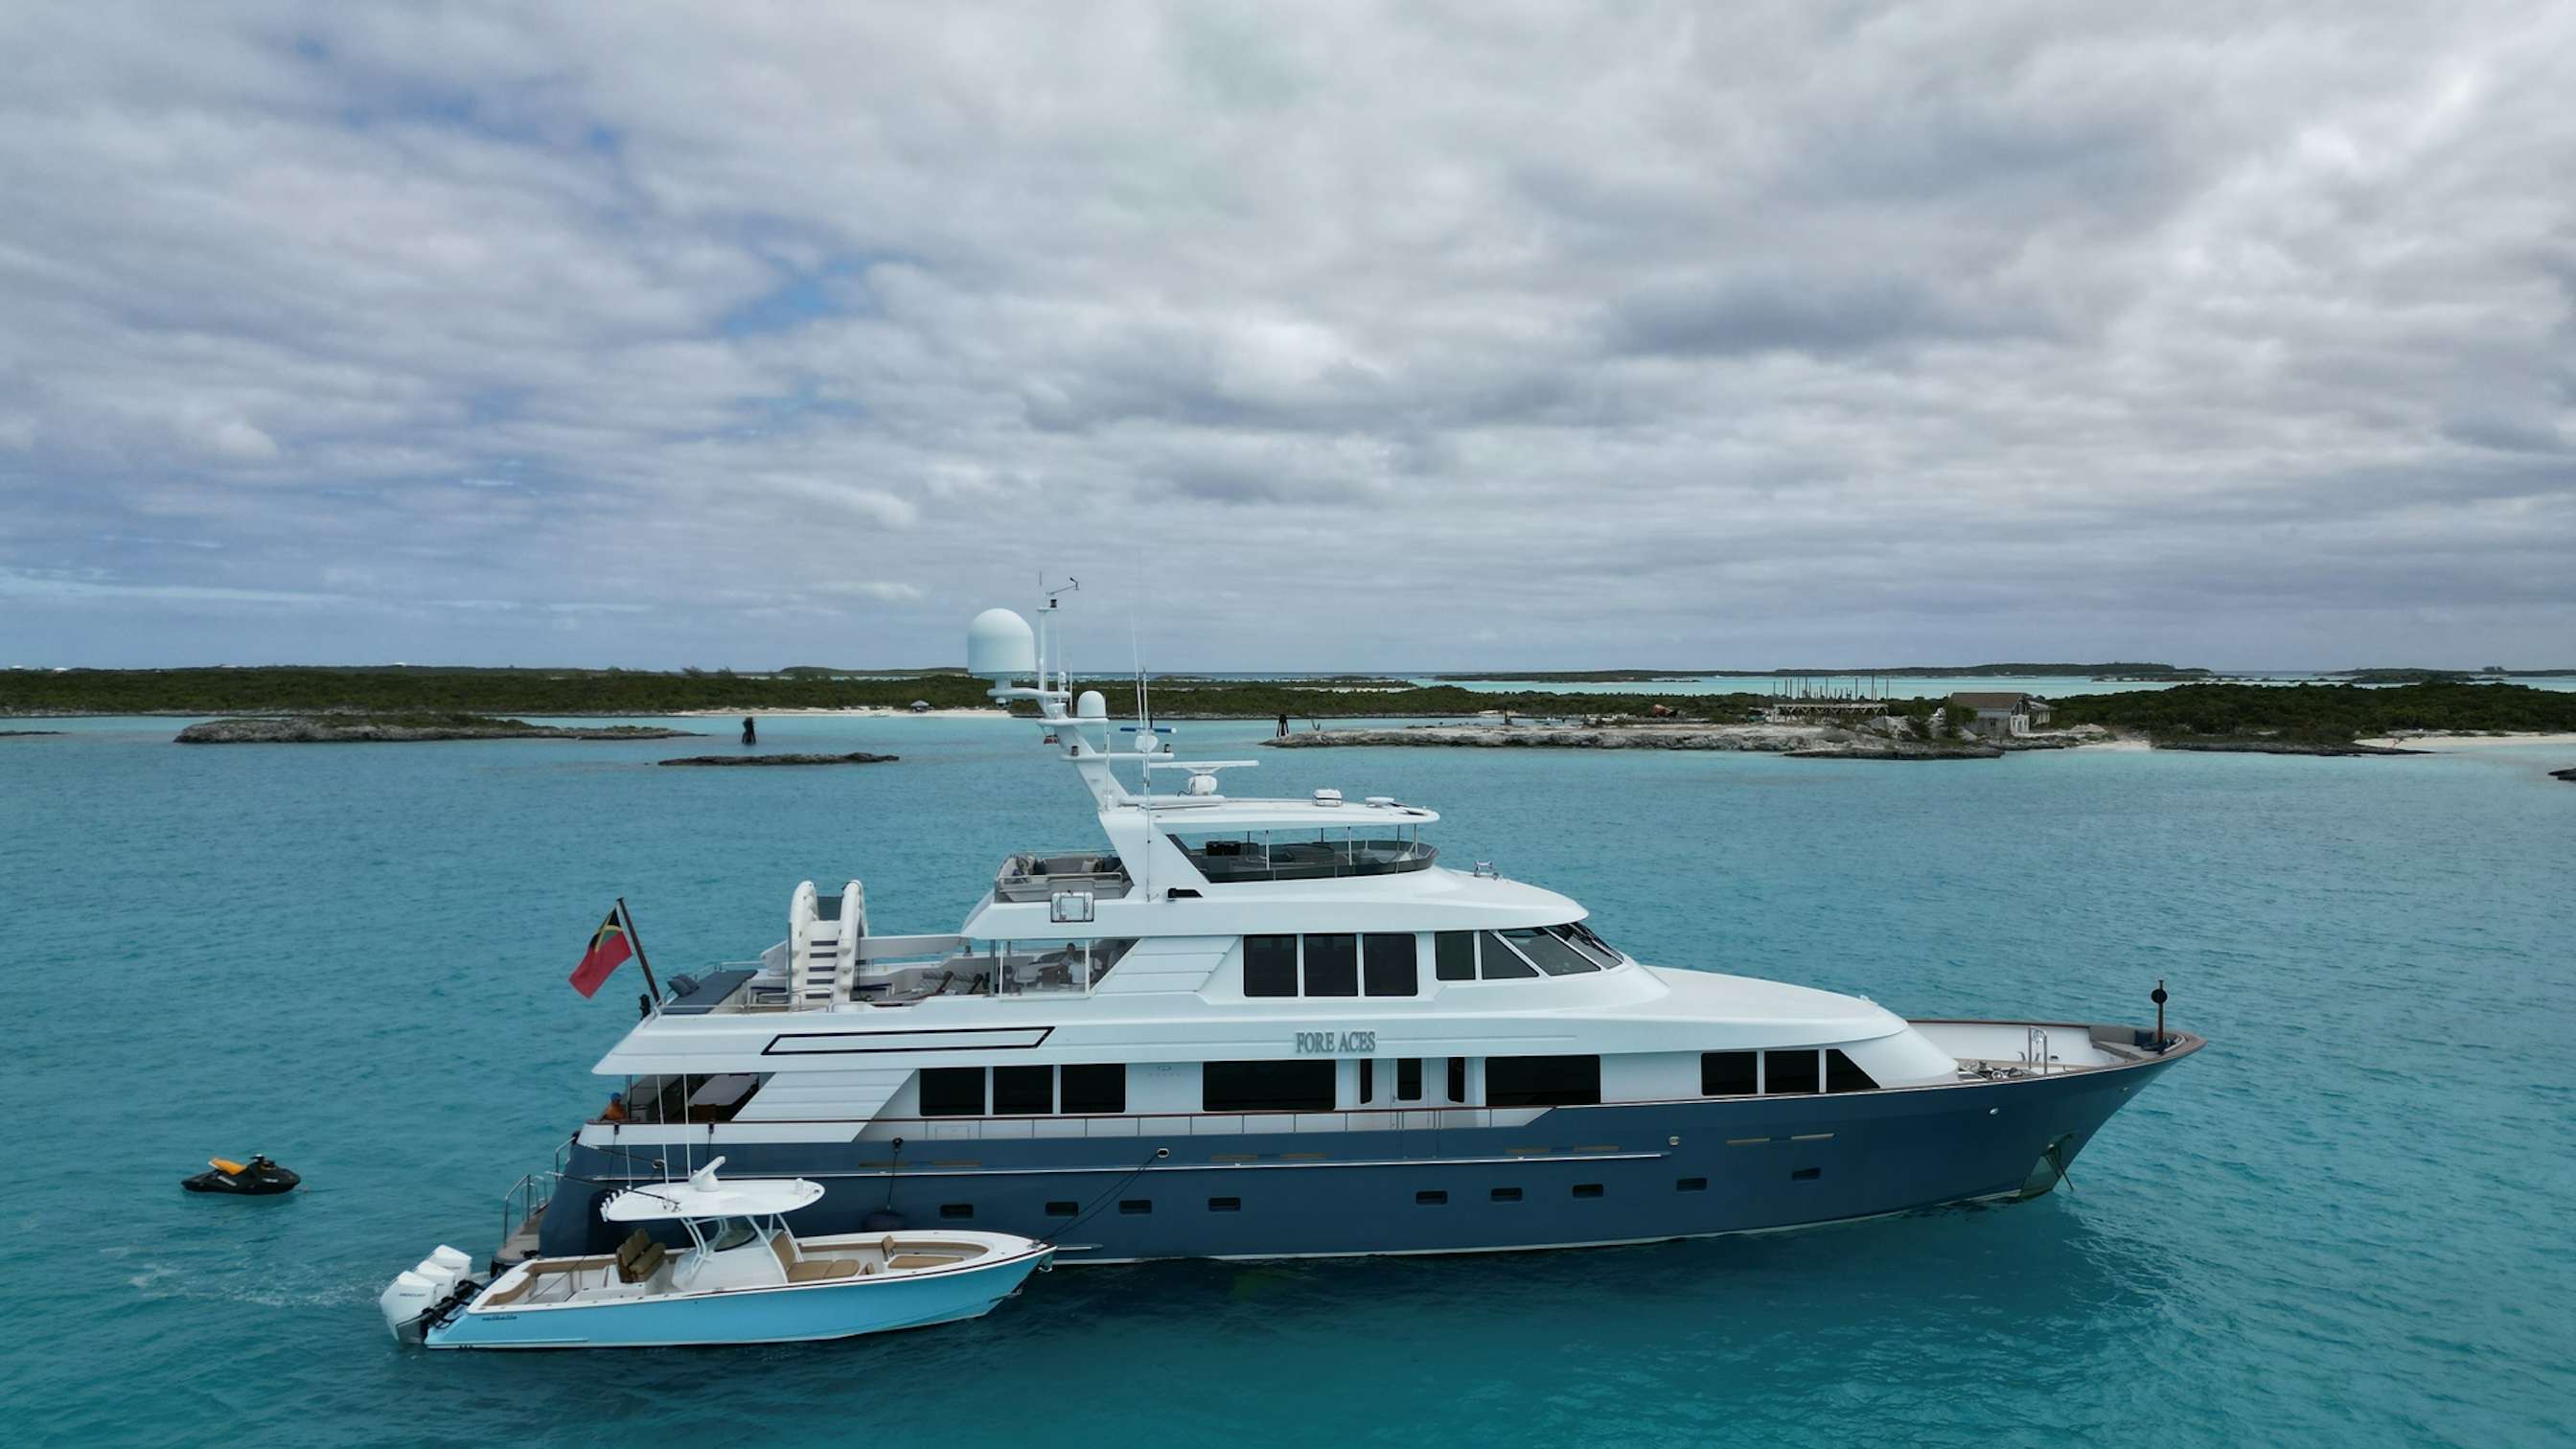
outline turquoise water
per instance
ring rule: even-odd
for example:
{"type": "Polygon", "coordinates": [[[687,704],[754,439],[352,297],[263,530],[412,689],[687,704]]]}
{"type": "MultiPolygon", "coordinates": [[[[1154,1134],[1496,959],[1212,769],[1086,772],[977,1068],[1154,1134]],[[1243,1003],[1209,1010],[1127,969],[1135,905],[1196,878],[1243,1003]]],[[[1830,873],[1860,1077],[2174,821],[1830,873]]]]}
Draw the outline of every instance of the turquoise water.
{"type": "MultiPolygon", "coordinates": [[[[988,720],[765,720],[767,747],[893,750],[901,765],[813,772],[656,770],[671,743],[176,748],[174,720],[66,722],[64,738],[0,740],[0,945],[15,1003],[16,1166],[0,1251],[0,1397],[20,1440],[99,1443],[862,1442],[874,1445],[1913,1443],[1995,1446],[2139,1433],[2163,1444],[2536,1444],[2576,1434],[2576,1277],[2566,1236],[2576,1179],[2576,788],[2545,779],[2576,747],[2353,760],[2076,751],[1934,767],[1629,752],[1321,751],[1265,757],[1264,788],[1389,793],[1442,809],[1441,848],[1574,893],[1610,937],[1651,960],[1769,974],[1868,994],[1904,1012],[2144,1021],[2154,978],[2170,980],[2175,1021],[2215,1040],[2116,1119],[2049,1199],[1774,1237],[1522,1257],[1058,1271],[980,1323],[851,1344],[606,1356],[421,1356],[390,1344],[371,1301],[388,1277],[442,1239],[483,1255],[498,1228],[497,1195],[602,1098],[586,1071],[633,1011],[631,973],[585,1003],[562,980],[608,902],[623,893],[664,973],[773,942],[795,881],[863,876],[880,930],[950,930],[1008,849],[1092,841],[1079,793],[1018,726],[988,720]],[[266,1151],[307,1174],[310,1192],[271,1202],[192,1198],[175,1183],[208,1155],[266,1151]]],[[[1189,725],[1186,753],[1236,755],[1264,726],[1189,725]]]]}

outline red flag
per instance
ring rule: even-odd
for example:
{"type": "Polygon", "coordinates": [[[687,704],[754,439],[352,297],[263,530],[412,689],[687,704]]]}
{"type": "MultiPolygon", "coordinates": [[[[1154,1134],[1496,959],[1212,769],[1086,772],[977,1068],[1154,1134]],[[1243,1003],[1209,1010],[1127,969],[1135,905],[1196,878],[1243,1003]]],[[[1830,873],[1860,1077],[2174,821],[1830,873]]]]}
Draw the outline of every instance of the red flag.
{"type": "Polygon", "coordinates": [[[630,941],[619,912],[613,910],[590,940],[586,953],[570,978],[570,984],[586,998],[591,997],[621,963],[632,953],[630,941]]]}

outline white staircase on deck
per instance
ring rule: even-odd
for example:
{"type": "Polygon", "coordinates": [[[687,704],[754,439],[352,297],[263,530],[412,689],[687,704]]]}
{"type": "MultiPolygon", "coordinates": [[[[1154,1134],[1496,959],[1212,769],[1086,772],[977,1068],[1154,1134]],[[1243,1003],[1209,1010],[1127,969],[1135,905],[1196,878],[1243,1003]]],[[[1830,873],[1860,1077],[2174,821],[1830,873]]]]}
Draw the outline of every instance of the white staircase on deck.
{"type": "Polygon", "coordinates": [[[866,934],[865,898],[861,882],[850,880],[829,912],[811,880],[800,883],[792,899],[789,950],[791,1003],[794,1009],[822,1009],[850,1000],[856,974],[859,942],[866,934]]]}

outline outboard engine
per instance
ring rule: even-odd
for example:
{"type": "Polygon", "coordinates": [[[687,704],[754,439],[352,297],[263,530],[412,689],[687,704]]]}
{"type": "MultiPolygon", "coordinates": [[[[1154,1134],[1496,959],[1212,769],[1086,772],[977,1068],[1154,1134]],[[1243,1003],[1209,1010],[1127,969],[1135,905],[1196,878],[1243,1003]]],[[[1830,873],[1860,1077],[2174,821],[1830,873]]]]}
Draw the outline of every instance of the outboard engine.
{"type": "Polygon", "coordinates": [[[463,1252],[442,1244],[411,1269],[399,1274],[380,1296],[379,1307],[397,1342],[418,1344],[434,1326],[457,1308],[470,1301],[480,1287],[466,1276],[472,1262],[463,1252]]]}

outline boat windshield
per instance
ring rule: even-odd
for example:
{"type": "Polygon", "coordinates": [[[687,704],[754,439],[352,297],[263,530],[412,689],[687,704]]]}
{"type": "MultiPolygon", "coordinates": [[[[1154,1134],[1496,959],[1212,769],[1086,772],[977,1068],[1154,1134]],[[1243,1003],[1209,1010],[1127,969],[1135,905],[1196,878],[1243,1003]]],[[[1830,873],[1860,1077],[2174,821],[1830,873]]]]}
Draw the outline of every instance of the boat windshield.
{"type": "Polygon", "coordinates": [[[1303,880],[1410,872],[1430,868],[1437,850],[1419,840],[1419,826],[1390,827],[1395,833],[1385,838],[1364,838],[1357,829],[1251,830],[1208,836],[1169,833],[1170,840],[1212,884],[1254,881],[1303,880]]]}
{"type": "Polygon", "coordinates": [[[756,1240],[759,1235],[753,1221],[746,1217],[727,1217],[719,1220],[714,1231],[709,1236],[708,1246],[711,1251],[721,1252],[744,1246],[756,1240]]]}

